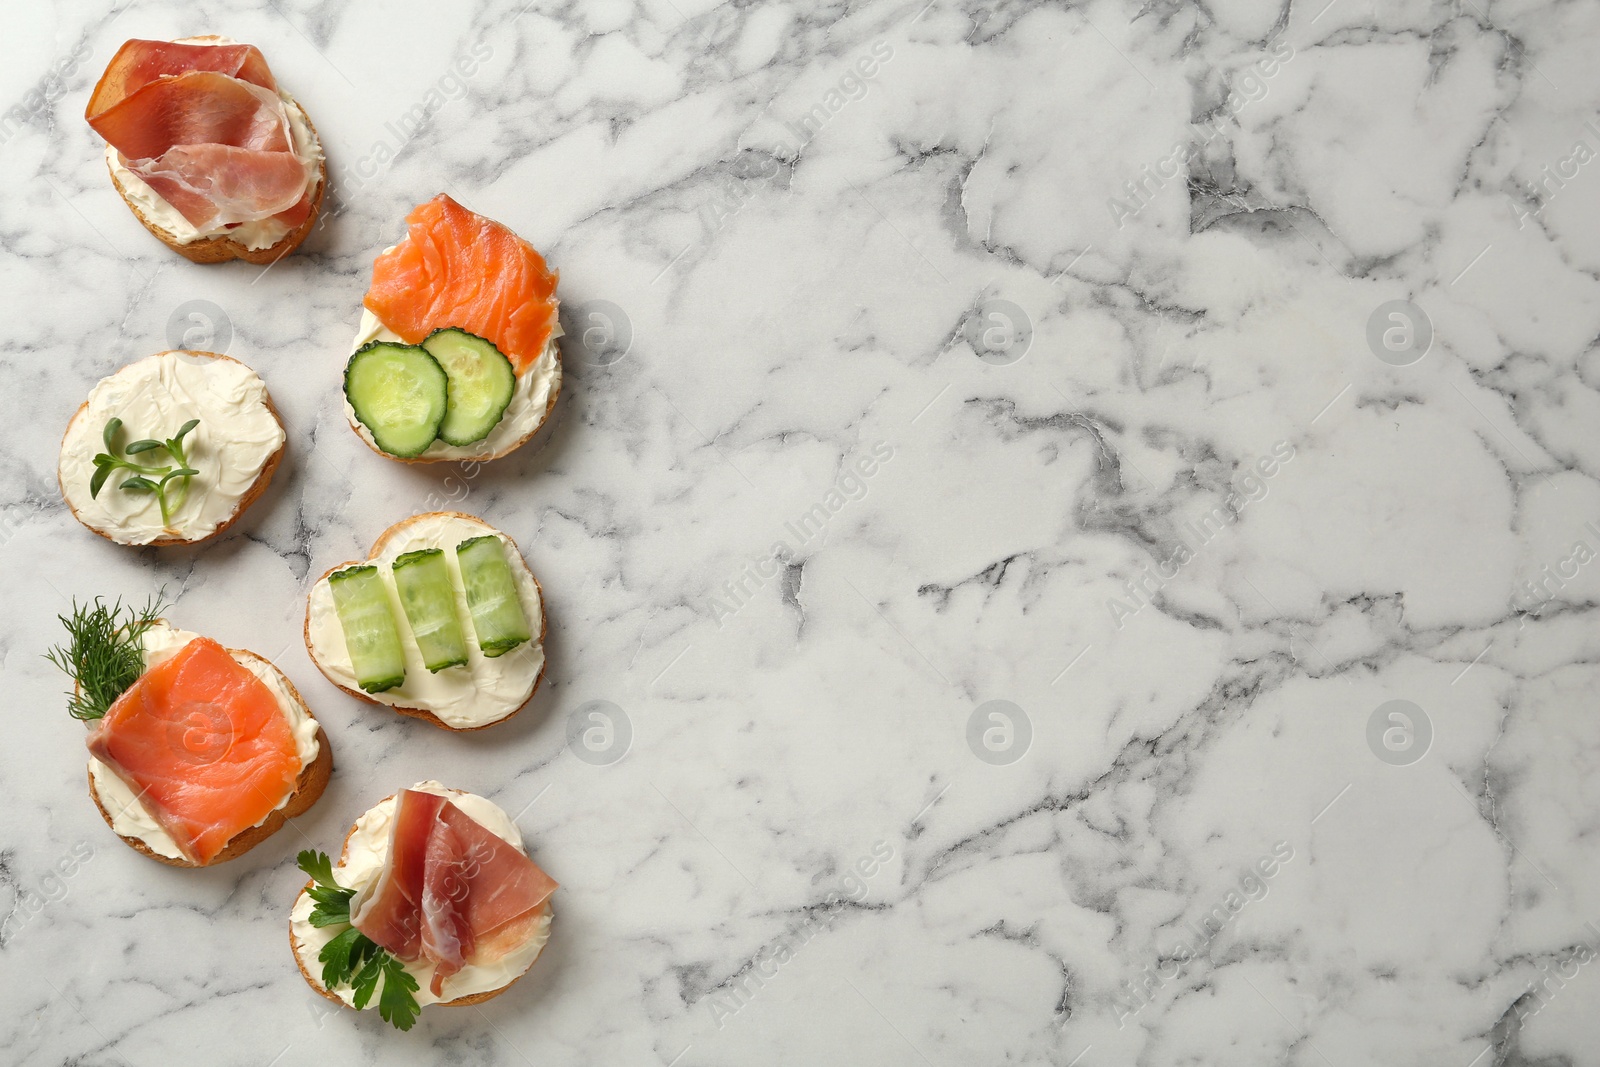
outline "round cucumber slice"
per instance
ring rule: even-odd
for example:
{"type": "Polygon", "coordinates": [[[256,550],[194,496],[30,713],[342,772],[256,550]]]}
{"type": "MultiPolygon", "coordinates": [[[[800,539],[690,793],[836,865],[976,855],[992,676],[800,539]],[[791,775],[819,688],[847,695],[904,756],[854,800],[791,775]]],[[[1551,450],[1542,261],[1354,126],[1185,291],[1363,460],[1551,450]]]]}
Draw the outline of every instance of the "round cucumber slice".
{"type": "Polygon", "coordinates": [[[345,374],[345,394],[359,421],[368,429],[379,449],[400,459],[421,455],[437,437],[447,409],[448,377],[438,361],[422,347],[382,341],[369,342],[350,357],[345,374]]]}
{"type": "Polygon", "coordinates": [[[442,366],[448,378],[447,410],[438,437],[450,445],[465,446],[484,440],[501,420],[512,399],[516,383],[514,369],[509,359],[489,340],[454,327],[435,330],[421,344],[442,366]]]}

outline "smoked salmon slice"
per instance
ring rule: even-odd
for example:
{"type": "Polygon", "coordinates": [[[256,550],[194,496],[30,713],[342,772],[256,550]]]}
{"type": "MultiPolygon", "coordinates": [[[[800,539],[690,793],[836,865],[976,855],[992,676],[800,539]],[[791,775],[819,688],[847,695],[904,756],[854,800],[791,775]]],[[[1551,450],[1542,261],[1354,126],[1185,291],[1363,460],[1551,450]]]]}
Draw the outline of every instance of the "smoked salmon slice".
{"type": "Polygon", "coordinates": [[[88,750],[133,789],[153,818],[170,834],[187,859],[202,866],[216,857],[236,835],[262,821],[293,792],[301,768],[295,741],[279,703],[267,686],[214,640],[198,637],[146,672],[115,701],[87,738],[88,750]]]}
{"type": "Polygon", "coordinates": [[[455,327],[487,339],[509,358],[519,376],[540,356],[553,331],[558,311],[554,296],[559,274],[549,269],[540,253],[505,226],[466,209],[444,193],[415,208],[407,217],[408,234],[397,246],[379,255],[374,263],[372,283],[363,303],[382,323],[407,343],[418,344],[436,329],[455,327]]]}
{"type": "Polygon", "coordinates": [[[524,941],[557,883],[516,848],[471,818],[443,796],[416,790],[403,790],[397,798],[386,865],[376,881],[353,902],[352,925],[403,961],[427,960],[435,965],[431,991],[440,996],[443,981],[467,964],[494,960],[524,941]]]}

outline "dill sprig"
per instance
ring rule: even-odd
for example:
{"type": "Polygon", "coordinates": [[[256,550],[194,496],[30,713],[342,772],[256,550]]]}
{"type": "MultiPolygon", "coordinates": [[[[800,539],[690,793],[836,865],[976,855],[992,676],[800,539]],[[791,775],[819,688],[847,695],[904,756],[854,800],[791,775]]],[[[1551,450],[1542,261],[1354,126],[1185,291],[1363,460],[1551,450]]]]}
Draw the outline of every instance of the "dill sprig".
{"type": "Polygon", "coordinates": [[[160,593],[151,596],[142,610],[124,607],[120,598],[109,608],[99,596],[91,604],[80,605],[74,598],[71,615],[57,616],[68,631],[68,642],[52,648],[45,657],[74,680],[75,688],[69,695],[68,710],[78,720],[99,720],[123,692],[133,685],[145,670],[142,636],[159,618],[164,604],[160,593]]]}

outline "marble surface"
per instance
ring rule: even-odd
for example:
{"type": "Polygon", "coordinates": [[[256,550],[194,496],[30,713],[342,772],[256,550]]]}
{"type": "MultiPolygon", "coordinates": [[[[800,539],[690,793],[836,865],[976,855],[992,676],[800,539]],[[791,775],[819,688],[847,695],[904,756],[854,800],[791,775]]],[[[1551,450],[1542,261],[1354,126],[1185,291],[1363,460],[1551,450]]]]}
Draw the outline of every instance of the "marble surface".
{"type": "Polygon", "coordinates": [[[1557,2],[967,2],[747,3],[708,0],[138,4],[70,0],[9,10],[0,52],[0,283],[4,290],[0,649],[8,698],[0,859],[0,1060],[8,1064],[1020,1064],[1571,1065],[1600,1063],[1600,667],[1600,185],[1600,8],[1557,2]],[[174,622],[275,658],[327,724],[338,766],[322,802],[247,857],[204,872],[162,868],[118,844],[85,797],[82,738],[43,654],[71,597],[144,595],[165,585],[174,622]],[[427,776],[488,795],[517,817],[538,861],[562,882],[551,948],[521,985],[479,1009],[430,1010],[408,1035],[317,999],[294,971],[285,934],[299,847],[333,848],[360,810],[427,776]],[[551,426],[531,448],[479,470],[405,468],[370,454],[344,424],[337,385],[371,262],[410,206],[442,190],[521,231],[562,270],[568,379],[551,426]],[[207,32],[258,43],[327,142],[335,200],[302,252],[270,268],[189,265],[149,238],[112,192],[82,105],[121,40],[207,32]],[[310,665],[299,636],[308,585],[404,515],[439,505],[476,512],[519,539],[548,595],[550,675],[528,711],[498,729],[457,737],[342,696],[310,665]],[[75,524],[53,480],[59,431],[97,378],[173,340],[243,358],[265,377],[290,429],[290,454],[267,496],[221,542],[193,550],[121,550],[75,524]]]}

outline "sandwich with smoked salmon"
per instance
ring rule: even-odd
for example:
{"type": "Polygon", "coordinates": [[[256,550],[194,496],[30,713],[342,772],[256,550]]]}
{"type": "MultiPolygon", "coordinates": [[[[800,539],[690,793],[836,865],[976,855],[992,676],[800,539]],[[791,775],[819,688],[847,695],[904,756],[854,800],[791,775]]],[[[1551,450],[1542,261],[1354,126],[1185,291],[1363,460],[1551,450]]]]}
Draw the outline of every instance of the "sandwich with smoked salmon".
{"type": "Polygon", "coordinates": [[[247,365],[221,354],[195,351],[167,351],[133,362],[100,381],[70,420],[62,441],[58,467],[59,488],[74,517],[95,533],[123,545],[192,545],[223,534],[266,490],[282,458],[287,436],[264,383],[247,365]]]}
{"type": "Polygon", "coordinates": [[[326,185],[326,163],[316,130],[300,105],[279,86],[258,48],[215,35],[169,41],[129,40],[114,55],[90,97],[85,116],[90,126],[107,142],[106,161],[115,188],[144,227],[174,251],[199,264],[237,259],[265,265],[296,249],[314,226],[326,185]]]}
{"type": "Polygon", "coordinates": [[[290,911],[290,944],[302,976],[317,994],[357,1010],[376,1009],[382,1018],[402,1030],[409,1030],[422,1006],[472,1006],[499,995],[530,969],[548,942],[552,917],[550,899],[558,884],[528,857],[519,829],[503,810],[483,797],[426,780],[381,801],[355,821],[336,860],[310,849],[299,854],[299,865],[310,877],[290,911]]]}
{"type": "Polygon", "coordinates": [[[512,539],[477,517],[458,512],[432,512],[413,516],[391,527],[379,537],[366,560],[342,563],[326,571],[309,592],[304,634],[310,658],[330,681],[351,695],[451,730],[479,730],[506,720],[528,703],[544,676],[546,619],[540,585],[512,539]]]}
{"type": "Polygon", "coordinates": [[[409,213],[405,238],[376,257],[361,320],[344,373],[345,408],[349,424],[367,445],[381,454],[408,462],[485,461],[505,456],[531,439],[553,411],[562,383],[556,272],[549,269],[539,252],[504,225],[470,211],[442,193],[409,213]]]}
{"type": "Polygon", "coordinates": [[[285,821],[309,809],[323,792],[333,765],[328,739],[290,680],[265,658],[168,625],[161,617],[158,597],[138,611],[98,599],[61,617],[69,638],[48,655],[74,681],[69,713],[88,724],[88,785],[94,804],[111,829],[137,852],[176,867],[209,867],[243,854],[280,829],[285,821]]]}

